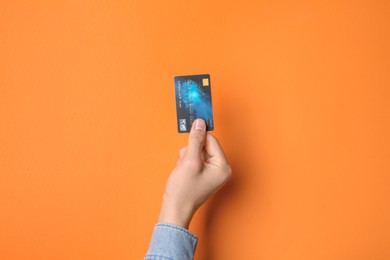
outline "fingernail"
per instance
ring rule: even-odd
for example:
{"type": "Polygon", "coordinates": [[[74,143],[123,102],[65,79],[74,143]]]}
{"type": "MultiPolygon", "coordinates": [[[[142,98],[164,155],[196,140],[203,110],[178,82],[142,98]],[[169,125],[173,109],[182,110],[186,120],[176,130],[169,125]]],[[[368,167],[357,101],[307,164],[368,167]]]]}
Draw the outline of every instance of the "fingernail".
{"type": "Polygon", "coordinates": [[[198,130],[205,130],[206,124],[205,126],[205,121],[201,119],[197,119],[195,122],[195,129],[198,130]]]}

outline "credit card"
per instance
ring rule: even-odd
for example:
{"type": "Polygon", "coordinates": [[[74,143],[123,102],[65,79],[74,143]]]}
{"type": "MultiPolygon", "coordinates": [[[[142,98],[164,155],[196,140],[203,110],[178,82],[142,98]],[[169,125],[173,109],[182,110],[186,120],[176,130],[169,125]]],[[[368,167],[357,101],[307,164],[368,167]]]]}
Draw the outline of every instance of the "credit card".
{"type": "Polygon", "coordinates": [[[214,126],[212,108],[210,75],[206,74],[202,74],[200,75],[176,76],[174,79],[176,99],[177,119],[178,132],[181,133],[190,132],[193,121],[198,118],[205,120],[206,124],[206,130],[210,131],[214,130],[214,126]]]}

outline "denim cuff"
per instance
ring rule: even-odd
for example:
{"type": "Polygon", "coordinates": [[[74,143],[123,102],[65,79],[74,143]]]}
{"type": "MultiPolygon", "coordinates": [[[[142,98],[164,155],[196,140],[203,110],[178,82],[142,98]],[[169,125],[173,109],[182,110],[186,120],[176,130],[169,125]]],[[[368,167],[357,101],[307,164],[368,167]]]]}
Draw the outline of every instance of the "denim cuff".
{"type": "Polygon", "coordinates": [[[150,244],[149,249],[144,259],[147,260],[192,260],[193,258],[197,243],[197,237],[186,229],[176,225],[163,223],[160,223],[155,226],[154,230],[150,244]]]}

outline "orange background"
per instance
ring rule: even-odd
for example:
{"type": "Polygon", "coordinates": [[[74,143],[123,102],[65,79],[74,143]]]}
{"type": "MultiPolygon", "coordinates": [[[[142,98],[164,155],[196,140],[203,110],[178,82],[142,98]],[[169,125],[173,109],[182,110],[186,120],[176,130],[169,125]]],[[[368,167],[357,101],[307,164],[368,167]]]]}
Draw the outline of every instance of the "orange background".
{"type": "Polygon", "coordinates": [[[216,134],[223,146],[234,170],[232,181],[198,212],[190,229],[200,237],[195,259],[390,259],[390,176],[390,32],[390,1],[79,1],[1,1],[0,10],[0,259],[143,259],[158,213],[166,179],[175,164],[179,148],[186,144],[187,135],[177,134],[173,79],[174,75],[211,73],[216,134]]]}

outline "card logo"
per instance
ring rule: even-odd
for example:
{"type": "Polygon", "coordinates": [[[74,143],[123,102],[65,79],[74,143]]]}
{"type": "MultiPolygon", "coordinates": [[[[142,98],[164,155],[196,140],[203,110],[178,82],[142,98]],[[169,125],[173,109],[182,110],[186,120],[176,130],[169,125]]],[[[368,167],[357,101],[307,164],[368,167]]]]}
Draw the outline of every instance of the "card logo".
{"type": "Polygon", "coordinates": [[[179,119],[179,127],[180,131],[187,131],[186,123],[186,119],[179,119]]]}

